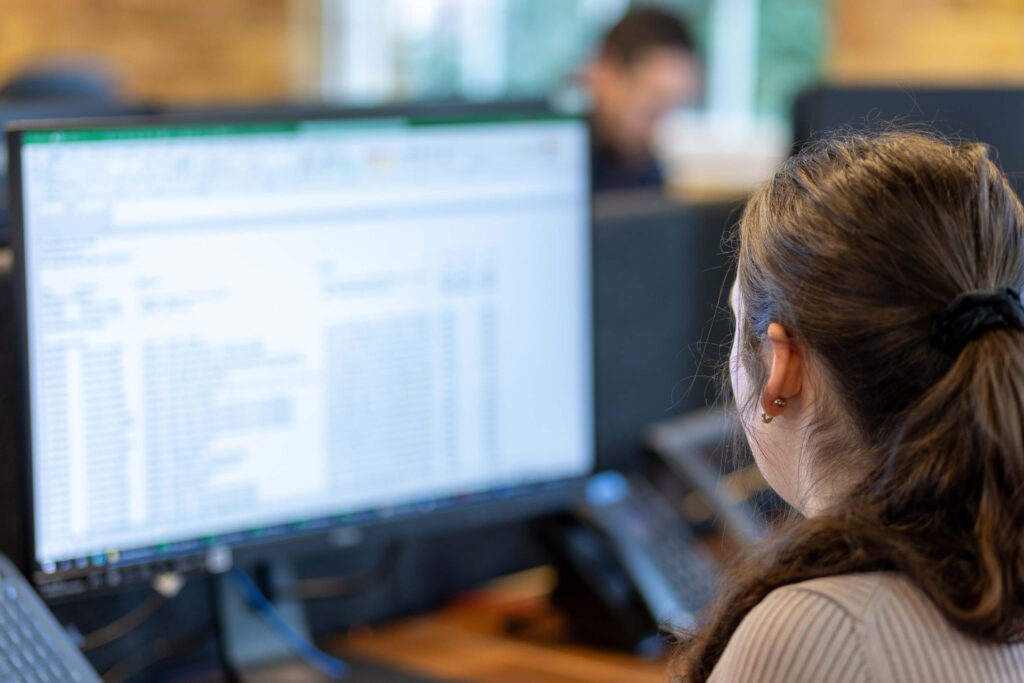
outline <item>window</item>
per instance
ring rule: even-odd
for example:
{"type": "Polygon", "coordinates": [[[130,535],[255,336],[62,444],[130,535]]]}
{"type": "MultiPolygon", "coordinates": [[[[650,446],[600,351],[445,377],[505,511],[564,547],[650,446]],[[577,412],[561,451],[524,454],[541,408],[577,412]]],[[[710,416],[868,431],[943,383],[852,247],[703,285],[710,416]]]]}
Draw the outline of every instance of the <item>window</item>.
{"type": "MultiPolygon", "coordinates": [[[[586,59],[604,31],[630,6],[630,0],[361,0],[324,0],[323,91],[330,98],[365,103],[424,99],[522,97],[544,96],[572,77],[574,70],[586,59]]],[[[825,3],[821,0],[664,0],[660,3],[689,19],[708,69],[706,107],[751,115],[786,117],[794,93],[816,78],[824,48],[825,3]]]]}
{"type": "MultiPolygon", "coordinates": [[[[523,98],[545,97],[571,81],[575,70],[586,60],[604,32],[630,5],[632,0],[323,0],[323,94],[329,99],[365,104],[411,100],[523,98]]],[[[686,168],[698,165],[708,173],[707,155],[736,154],[727,174],[755,168],[755,178],[774,165],[788,148],[790,106],[795,94],[818,78],[824,47],[827,6],[825,0],[660,0],[659,4],[673,9],[690,22],[706,70],[704,99],[669,122],[663,150],[670,175],[690,175],[686,168]],[[761,149],[756,165],[749,162],[750,149],[761,149]]]]}

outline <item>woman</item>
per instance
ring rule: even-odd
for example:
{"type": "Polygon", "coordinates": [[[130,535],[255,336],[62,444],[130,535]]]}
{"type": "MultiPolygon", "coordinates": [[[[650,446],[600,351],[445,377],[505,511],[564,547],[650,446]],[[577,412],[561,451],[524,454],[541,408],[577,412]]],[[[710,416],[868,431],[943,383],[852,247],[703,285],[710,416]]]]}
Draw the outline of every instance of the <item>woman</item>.
{"type": "Polygon", "coordinates": [[[737,276],[731,300],[737,324],[730,365],[732,385],[745,433],[765,479],[803,515],[740,565],[702,630],[685,643],[679,664],[684,680],[783,682],[1024,681],[1024,356],[1024,210],[983,144],[952,145],[914,133],[890,133],[828,139],[790,160],[748,203],[740,224],[737,276]]]}

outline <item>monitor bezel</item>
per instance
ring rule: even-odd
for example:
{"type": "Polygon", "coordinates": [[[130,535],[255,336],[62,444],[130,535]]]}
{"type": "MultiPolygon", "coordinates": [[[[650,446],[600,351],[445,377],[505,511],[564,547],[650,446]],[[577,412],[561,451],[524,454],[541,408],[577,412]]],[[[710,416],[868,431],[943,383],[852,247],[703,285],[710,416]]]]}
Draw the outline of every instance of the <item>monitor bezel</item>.
{"type": "MultiPolygon", "coordinates": [[[[24,133],[52,130],[100,130],[128,128],[219,125],[311,121],[404,118],[420,120],[482,119],[501,120],[578,120],[585,133],[583,172],[589,189],[590,129],[585,117],[560,113],[544,102],[530,101],[489,103],[446,103],[416,106],[402,105],[367,108],[340,108],[327,105],[288,105],[263,108],[242,107],[207,111],[20,121],[12,123],[6,130],[10,200],[10,242],[14,260],[13,281],[18,377],[18,460],[23,497],[21,509],[26,567],[20,567],[48,601],[55,602],[137,586],[166,571],[190,574],[215,573],[223,567],[223,556],[211,557],[210,551],[173,553],[161,558],[102,566],[90,565],[59,574],[44,574],[36,554],[31,399],[27,287],[25,257],[22,151],[24,133]],[[116,568],[116,581],[109,577],[116,568]]],[[[337,524],[325,529],[274,537],[255,536],[242,541],[217,545],[217,554],[229,550],[229,565],[248,565],[272,558],[310,556],[361,543],[415,538],[496,524],[515,522],[566,510],[583,498],[585,483],[597,466],[595,397],[594,298],[593,192],[586,203],[586,349],[590,374],[586,408],[590,417],[590,466],[585,474],[533,483],[525,491],[499,496],[493,488],[473,494],[481,499],[410,515],[337,524]]]]}

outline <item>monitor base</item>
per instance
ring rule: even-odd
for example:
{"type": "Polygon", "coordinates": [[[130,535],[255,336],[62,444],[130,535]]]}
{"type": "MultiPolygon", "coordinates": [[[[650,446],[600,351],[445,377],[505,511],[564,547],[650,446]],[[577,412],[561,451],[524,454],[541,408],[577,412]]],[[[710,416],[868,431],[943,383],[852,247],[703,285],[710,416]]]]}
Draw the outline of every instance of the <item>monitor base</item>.
{"type": "MultiPolygon", "coordinates": [[[[225,662],[235,673],[253,670],[294,659],[296,655],[280,635],[269,626],[265,617],[250,605],[242,590],[230,574],[223,574],[216,577],[217,612],[222,650],[225,662]]],[[[279,617],[304,640],[312,642],[303,602],[289,593],[295,574],[291,561],[281,559],[256,566],[251,575],[253,581],[270,603],[279,617]]]]}
{"type": "MultiPolygon", "coordinates": [[[[248,602],[240,589],[228,574],[214,578],[217,583],[217,607],[224,660],[239,683],[326,683],[339,680],[325,674],[299,658],[267,624],[264,618],[248,602]]],[[[291,628],[308,641],[312,642],[304,605],[290,590],[295,580],[294,568],[290,560],[280,559],[257,567],[253,574],[253,579],[278,614],[291,628]]],[[[399,670],[372,660],[343,657],[350,673],[343,679],[365,683],[439,683],[439,679],[425,677],[399,670]]]]}

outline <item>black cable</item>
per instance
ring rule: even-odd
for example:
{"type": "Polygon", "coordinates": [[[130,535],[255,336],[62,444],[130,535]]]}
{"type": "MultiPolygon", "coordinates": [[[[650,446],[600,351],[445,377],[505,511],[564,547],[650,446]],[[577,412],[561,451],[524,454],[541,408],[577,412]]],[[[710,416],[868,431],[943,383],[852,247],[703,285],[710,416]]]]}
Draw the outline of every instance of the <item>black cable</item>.
{"type": "Polygon", "coordinates": [[[285,589],[288,596],[303,600],[336,599],[365,591],[388,576],[397,564],[400,555],[401,545],[392,539],[386,546],[378,563],[372,567],[359,573],[347,576],[299,579],[292,582],[285,589]]]}
{"type": "Polygon", "coordinates": [[[92,650],[111,643],[125,636],[154,615],[164,604],[178,595],[185,584],[185,579],[182,575],[170,572],[155,576],[150,584],[151,593],[137,605],[123,615],[107,625],[94,630],[83,636],[80,648],[83,652],[92,650]]]}
{"type": "Polygon", "coordinates": [[[166,638],[155,641],[147,648],[134,649],[130,654],[117,662],[105,671],[102,676],[104,683],[122,683],[131,677],[160,662],[175,656],[197,648],[208,641],[215,631],[210,622],[205,622],[202,626],[183,636],[176,638],[166,638]]]}
{"type": "MultiPolygon", "coordinates": [[[[316,578],[296,580],[283,590],[291,597],[306,600],[335,599],[361,592],[368,589],[388,576],[397,564],[401,549],[401,544],[393,540],[387,544],[378,563],[366,570],[349,576],[316,578]]],[[[168,599],[154,590],[146,599],[127,613],[109,624],[84,636],[82,650],[90,650],[108,644],[129,633],[155,614],[168,599]]],[[[104,680],[110,683],[117,683],[144,669],[187,648],[183,647],[171,648],[175,644],[185,639],[166,639],[156,642],[149,651],[136,651],[111,667],[104,675],[104,680]]],[[[218,599],[221,588],[217,576],[209,576],[207,591],[211,620],[201,628],[203,632],[209,631],[216,640],[218,657],[227,683],[240,683],[239,675],[229,661],[224,648],[224,632],[220,617],[218,599]]]]}
{"type": "Polygon", "coordinates": [[[114,621],[83,636],[80,650],[86,652],[108,644],[126,635],[142,624],[151,617],[167,602],[168,598],[154,590],[139,604],[114,621]]]}
{"type": "Polygon", "coordinates": [[[241,683],[241,679],[227,655],[225,631],[220,609],[219,600],[221,588],[220,575],[212,575],[207,578],[209,606],[218,656],[225,679],[225,683],[241,683]]]}

